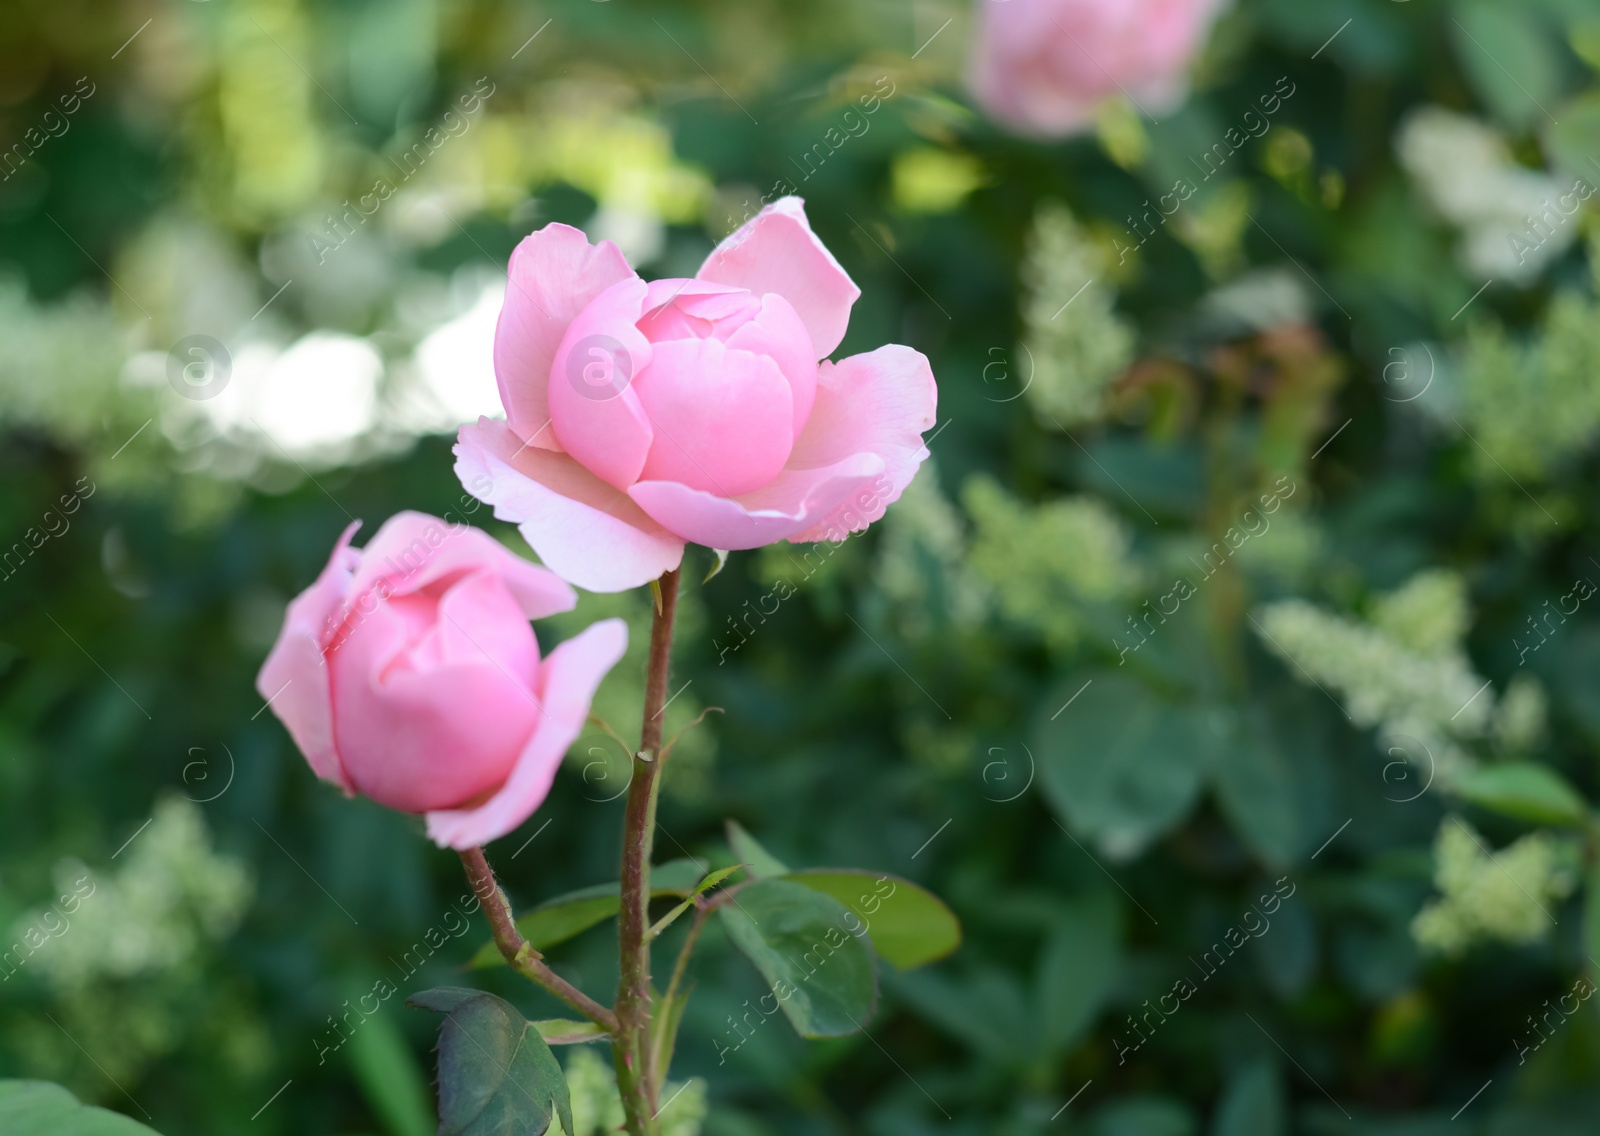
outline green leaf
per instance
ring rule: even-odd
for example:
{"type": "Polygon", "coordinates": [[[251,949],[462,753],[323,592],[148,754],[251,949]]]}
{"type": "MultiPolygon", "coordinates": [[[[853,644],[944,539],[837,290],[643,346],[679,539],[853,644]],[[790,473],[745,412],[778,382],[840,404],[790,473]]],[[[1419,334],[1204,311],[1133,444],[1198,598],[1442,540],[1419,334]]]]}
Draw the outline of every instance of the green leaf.
{"type": "Polygon", "coordinates": [[[1229,708],[1217,708],[1210,715],[1220,737],[1210,771],[1210,780],[1220,808],[1237,834],[1260,860],[1275,868],[1287,867],[1302,850],[1306,837],[1293,766],[1287,754],[1256,713],[1247,710],[1243,718],[1229,708]]]}
{"type": "Polygon", "coordinates": [[[715,562],[707,572],[702,581],[702,585],[708,582],[723,570],[729,556],[729,550],[711,549],[710,551],[714,554],[715,562]]]}
{"type": "Polygon", "coordinates": [[[1188,1107],[1179,1099],[1152,1093],[1136,1093],[1116,1099],[1097,1110],[1089,1127],[1092,1136],[1193,1136],[1197,1128],[1188,1107]]]}
{"type": "Polygon", "coordinates": [[[655,1067],[661,1071],[669,1070],[675,1050],[676,1039],[683,1015],[693,988],[691,984],[680,989],[669,1002],[653,991],[653,1005],[649,1028],[650,1042],[656,1053],[655,1067]]]}
{"type": "Polygon", "coordinates": [[[730,846],[735,856],[746,863],[752,878],[757,879],[786,875],[790,869],[769,853],[736,821],[730,819],[725,822],[730,846]]]}
{"type": "Polygon", "coordinates": [[[716,870],[708,874],[694,889],[690,895],[652,926],[648,937],[652,939],[656,937],[693,905],[696,897],[703,894],[747,865],[737,864],[732,866],[716,870]]]}
{"type": "Polygon", "coordinates": [[[406,1000],[406,1006],[448,1014],[466,1002],[485,992],[472,988],[446,986],[432,988],[416,993],[406,1000]]]}
{"type": "Polygon", "coordinates": [[[1213,1126],[1213,1136],[1283,1136],[1287,1131],[1287,1106],[1279,1076],[1269,1060],[1258,1060],[1242,1069],[1232,1077],[1218,1107],[1213,1126]]]}
{"type": "Polygon", "coordinates": [[[899,877],[856,870],[807,869],[783,877],[834,898],[856,914],[869,931],[870,939],[879,957],[905,971],[950,955],[961,943],[961,927],[955,915],[936,895],[917,885],[899,877]]]}
{"type": "Polygon", "coordinates": [[[568,1089],[560,1065],[539,1031],[504,999],[484,993],[462,1000],[460,988],[440,988],[415,996],[409,1003],[432,1009],[452,1005],[440,1030],[438,1049],[439,1136],[543,1136],[558,1115],[564,1132],[574,1132],[568,1089]]]}
{"type": "Polygon", "coordinates": [[[1455,6],[1450,25],[1444,28],[1454,39],[1455,55],[1473,88],[1500,121],[1515,127],[1526,126],[1545,116],[1544,108],[1554,105],[1568,74],[1556,42],[1533,5],[1496,3],[1492,0],[1475,0],[1455,6]]]}
{"type": "MultiPolygon", "coordinates": [[[[1596,167],[1595,156],[1600,154],[1600,92],[1588,91],[1570,100],[1557,109],[1557,122],[1544,125],[1542,138],[1544,149],[1552,164],[1558,167],[1570,178],[1581,177],[1593,185],[1600,172],[1596,167]]],[[[1562,186],[1563,191],[1571,189],[1571,181],[1566,181],[1562,186]]]]}
{"type": "Polygon", "coordinates": [[[432,1136],[435,1130],[430,1099],[424,1072],[391,1016],[373,1015],[351,1034],[350,1054],[357,1081],[365,1097],[393,1136],[432,1136]]]}
{"type": "Polygon", "coordinates": [[[1046,943],[1039,967],[1037,1009],[1046,1046],[1057,1051],[1070,1047],[1092,1024],[1114,987],[1118,971],[1122,929],[1120,908],[1112,895],[1104,892],[1068,904],[1046,943]]]}
{"type": "Polygon", "coordinates": [[[849,932],[855,917],[834,898],[787,879],[767,879],[740,888],[736,903],[718,908],[723,924],[733,942],[754,964],[772,988],[774,998],[799,1034],[806,1037],[844,1036],[864,1029],[876,1006],[878,992],[874,953],[866,941],[849,932]]]}
{"type": "MultiPolygon", "coordinates": [[[[620,908],[620,883],[612,882],[575,890],[541,904],[515,920],[518,930],[533,949],[541,951],[567,940],[616,915],[620,908]]],[[[652,898],[688,896],[704,874],[704,864],[693,860],[681,859],[667,862],[652,869],[651,884],[652,898]]],[[[470,967],[482,968],[506,965],[497,947],[492,941],[480,948],[471,961],[470,967]]]]}
{"type": "Polygon", "coordinates": [[[49,1082],[18,1080],[0,1080],[0,1131],[7,1136],[154,1136],[154,1130],[118,1113],[83,1104],[64,1088],[49,1082]]]}
{"type": "Polygon", "coordinates": [[[1531,763],[1509,763],[1478,768],[1459,777],[1455,787],[1464,799],[1485,808],[1532,823],[1562,826],[1582,826],[1590,815],[1585,800],[1562,776],[1547,766],[1531,763]]]}
{"type": "Polygon", "coordinates": [[[548,1045],[574,1044],[606,1039],[610,1036],[599,1024],[592,1022],[561,1019],[535,1020],[531,1023],[548,1045]]]}
{"type": "Polygon", "coordinates": [[[1220,741],[1211,725],[1197,712],[1170,704],[1132,675],[1101,671],[1085,687],[1086,674],[1076,673],[1040,705],[1034,731],[1041,783],[1048,801],[1074,834],[1091,840],[1108,856],[1127,860],[1179,823],[1195,804],[1203,771],[1211,767],[1220,741]]]}

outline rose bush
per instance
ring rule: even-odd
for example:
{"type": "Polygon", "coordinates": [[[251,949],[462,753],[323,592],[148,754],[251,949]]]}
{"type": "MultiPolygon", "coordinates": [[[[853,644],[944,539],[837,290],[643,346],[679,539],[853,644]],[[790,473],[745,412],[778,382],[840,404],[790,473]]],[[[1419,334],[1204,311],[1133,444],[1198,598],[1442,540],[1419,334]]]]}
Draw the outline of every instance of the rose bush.
{"type": "Polygon", "coordinates": [[[926,357],[897,344],[830,363],[860,291],[811,230],[799,198],[787,197],[767,207],[716,248],[693,279],[642,280],[610,241],[594,246],[577,229],[554,223],[524,239],[510,259],[508,291],[496,332],[494,362],[507,421],[484,418],[461,429],[456,474],[503,519],[515,522],[544,563],[565,579],[593,591],[617,591],[643,584],[678,566],[687,541],[725,550],[753,548],[777,541],[837,540],[876,521],[910,481],[926,453],[920,436],[935,423],[936,386],[926,357]]]}
{"type": "Polygon", "coordinates": [[[1063,136],[1080,131],[1092,123],[1096,104],[1108,96],[1125,93],[1148,109],[1170,107],[1183,93],[1186,69],[1224,0],[979,0],[970,82],[975,97],[993,118],[1020,132],[1037,136],[1063,136]]]}
{"type": "Polygon", "coordinates": [[[508,551],[485,533],[413,511],[389,519],[363,550],[349,547],[359,521],[345,530],[319,578],[289,605],[283,628],[258,677],[257,685],[320,778],[398,810],[426,815],[428,835],[443,847],[477,846],[513,830],[542,803],[568,747],[584,726],[593,692],[627,647],[627,628],[619,618],[596,623],[543,658],[528,621],[574,608],[577,597],[564,580],[508,551]]]}

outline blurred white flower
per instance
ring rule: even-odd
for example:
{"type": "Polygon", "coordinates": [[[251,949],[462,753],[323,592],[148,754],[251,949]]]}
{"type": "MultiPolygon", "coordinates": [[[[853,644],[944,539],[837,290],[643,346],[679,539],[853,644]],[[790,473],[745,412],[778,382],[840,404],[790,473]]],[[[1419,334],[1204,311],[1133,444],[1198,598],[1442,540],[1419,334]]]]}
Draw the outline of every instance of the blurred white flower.
{"type": "Polygon", "coordinates": [[[1477,120],[1434,106],[1424,106],[1408,114],[1395,139],[1398,158],[1438,214],[1462,232],[1457,254],[1465,269],[1474,276],[1529,283],[1570,245],[1577,234],[1577,226],[1539,219],[1566,215],[1551,211],[1563,192],[1551,176],[1516,165],[1504,139],[1493,128],[1477,120]]]}

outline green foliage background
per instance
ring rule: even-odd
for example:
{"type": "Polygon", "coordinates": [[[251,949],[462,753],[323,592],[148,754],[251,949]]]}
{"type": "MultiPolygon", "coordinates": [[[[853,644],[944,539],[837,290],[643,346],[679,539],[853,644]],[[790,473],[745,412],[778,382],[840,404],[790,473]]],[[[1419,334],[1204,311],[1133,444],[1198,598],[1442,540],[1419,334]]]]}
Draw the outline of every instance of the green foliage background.
{"type": "MultiPolygon", "coordinates": [[[[26,549],[0,573],[0,946],[15,944],[85,875],[97,888],[0,988],[0,1075],[48,1078],[168,1133],[426,1133],[433,1021],[392,999],[335,1048],[335,1021],[382,980],[403,993],[452,983],[488,934],[439,931],[465,886],[454,858],[423,841],[419,824],[317,784],[252,688],[285,601],[313,578],[347,519],[460,508],[446,435],[387,426],[338,453],[307,457],[202,424],[165,384],[163,354],[186,334],[287,343],[320,328],[366,339],[398,392],[418,341],[469,306],[524,234],[551,220],[590,225],[598,210],[658,241],[644,273],[683,276],[782,179],[799,188],[816,229],[862,288],[842,354],[903,341],[929,355],[941,388],[931,462],[883,522],[841,546],[742,553],[684,600],[670,730],[721,706],[683,742],[662,808],[662,855],[726,857],[723,819],[734,817],[791,867],[863,865],[924,883],[961,915],[964,945],[936,967],[886,976],[871,1036],[801,1042],[782,1021],[731,1031],[763,987],[715,927],[707,933],[673,1075],[705,1078],[705,1133],[1277,1133],[1588,1132],[1600,1103],[1600,1021],[1552,1008],[1596,970],[1592,798],[1600,783],[1600,622],[1574,581],[1597,576],[1600,382],[1590,203],[1550,229],[1535,274],[1478,272],[1461,246],[1487,224],[1494,251],[1523,224],[1429,192],[1480,184],[1436,155],[1404,167],[1395,141],[1417,107],[1442,106],[1499,133],[1501,174],[1549,169],[1558,190],[1600,175],[1600,7],[1591,0],[1240,0],[1217,24],[1186,103],[1145,120],[1116,102],[1084,139],[1044,145],[1006,137],[967,107],[961,79],[971,13],[955,3],[382,0],[20,1],[0,11],[0,145],[14,146],[84,77],[95,91],[0,188],[0,547],[26,549]],[[318,265],[311,238],[485,77],[495,94],[395,200],[318,265]],[[828,135],[883,75],[895,92],[841,145],[828,135]],[[400,962],[431,934],[445,944],[415,976],[400,962]],[[1181,979],[1197,987],[1174,1013],[1151,1012],[1181,979]],[[1208,972],[1230,930],[1250,943],[1208,972]],[[1235,150],[1209,179],[1195,157],[1235,150]]],[[[621,768],[598,735],[581,742],[543,810],[489,851],[518,907],[615,877],[621,768]]],[[[614,612],[633,620],[636,646],[598,707],[627,730],[642,687],[643,595],[587,598],[546,640],[614,612]]],[[[610,923],[554,951],[561,972],[603,997],[616,979],[610,923]]],[[[483,980],[536,1018],[560,1007],[498,971],[483,980]]],[[[597,1076],[587,1056],[570,1068],[581,1129],[597,1076]]]]}

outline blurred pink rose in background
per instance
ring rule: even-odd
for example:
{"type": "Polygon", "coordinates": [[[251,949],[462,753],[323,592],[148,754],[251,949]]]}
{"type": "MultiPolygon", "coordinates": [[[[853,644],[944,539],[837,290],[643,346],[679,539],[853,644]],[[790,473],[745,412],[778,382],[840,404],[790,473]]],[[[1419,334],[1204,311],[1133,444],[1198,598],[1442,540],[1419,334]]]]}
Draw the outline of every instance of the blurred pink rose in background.
{"type": "Polygon", "coordinates": [[[568,581],[594,591],[617,591],[645,584],[679,564],[686,541],[729,551],[782,541],[840,540],[882,516],[927,456],[920,437],[935,421],[936,388],[927,358],[908,347],[891,345],[835,363],[824,360],[841,342],[859,289],[811,231],[800,199],[788,196],[767,207],[716,248],[693,279],[643,281],[610,241],[593,247],[577,229],[554,223],[524,239],[514,253],[495,341],[495,365],[507,422],[487,419],[463,427],[456,451],[461,482],[520,530],[545,564],[568,581]]]}
{"type": "Polygon", "coordinates": [[[290,604],[284,626],[256,683],[319,777],[399,811],[426,814],[428,835],[442,846],[467,849],[512,831],[543,802],[566,750],[584,726],[596,687],[626,649],[627,629],[619,618],[597,623],[542,658],[529,620],[573,609],[577,596],[559,577],[518,557],[481,531],[412,511],[394,515],[361,551],[348,545],[359,523],[347,527],[318,580],[290,604]]]}
{"type": "Polygon", "coordinates": [[[979,102],[992,117],[1019,132],[1040,137],[1059,137],[1079,132],[1093,123],[1096,104],[1110,95],[1125,94],[1146,110],[1158,111],[1172,107],[1185,93],[1187,66],[1226,0],[978,0],[977,26],[970,84],[979,102]]]}

